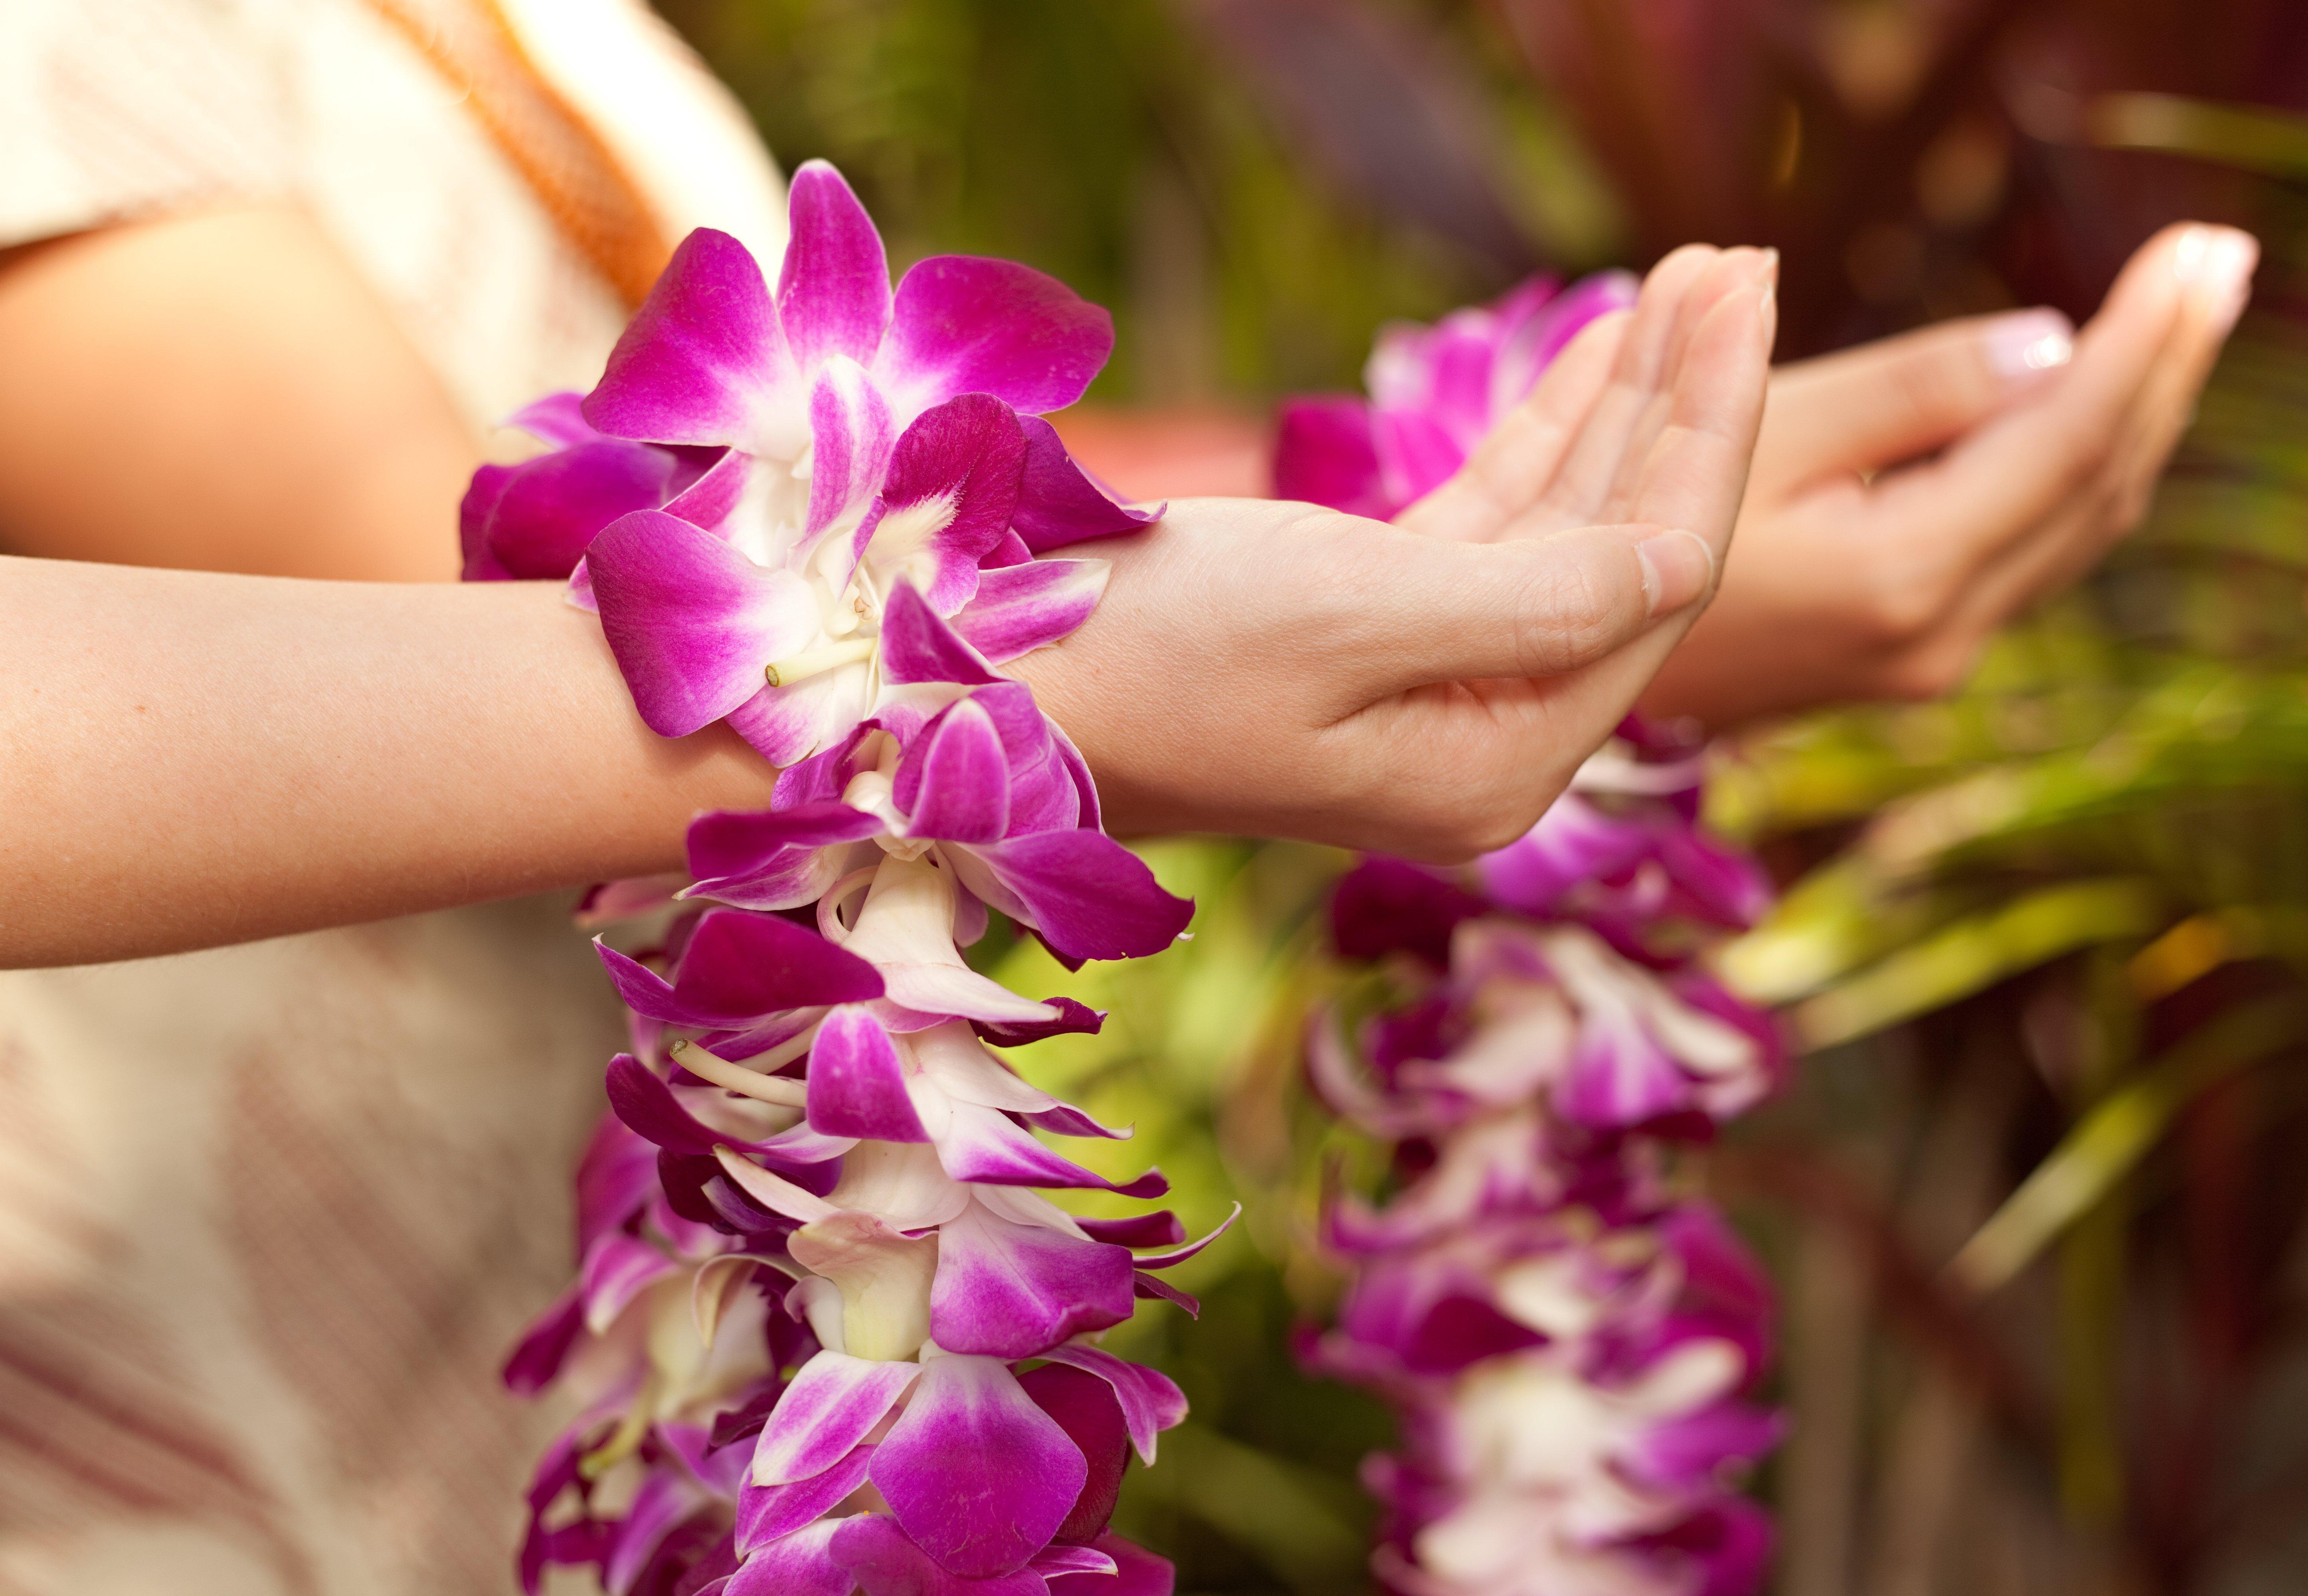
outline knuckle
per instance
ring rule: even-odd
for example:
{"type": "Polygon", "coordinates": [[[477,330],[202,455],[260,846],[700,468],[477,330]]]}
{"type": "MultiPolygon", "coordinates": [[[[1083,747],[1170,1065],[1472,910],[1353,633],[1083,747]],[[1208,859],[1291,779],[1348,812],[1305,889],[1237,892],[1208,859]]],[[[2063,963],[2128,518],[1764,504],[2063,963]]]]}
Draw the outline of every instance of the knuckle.
{"type": "Polygon", "coordinates": [[[1566,559],[1546,562],[1520,579],[1510,610],[1514,618],[1516,656],[1525,676],[1556,675],[1575,669],[1608,649],[1621,631],[1623,595],[1587,561],[1566,559]]]}
{"type": "Polygon", "coordinates": [[[1937,700],[1954,691],[1968,677],[1974,649],[1968,643],[1951,641],[1911,650],[1893,662],[1885,674],[1885,695],[1897,700],[1919,703],[1937,700]]]}
{"type": "Polygon", "coordinates": [[[1902,561],[1882,560],[1861,562],[1863,591],[1860,618],[1872,640],[1879,645],[1903,646],[1924,635],[1942,608],[1942,584],[1935,574],[1902,561]]]}

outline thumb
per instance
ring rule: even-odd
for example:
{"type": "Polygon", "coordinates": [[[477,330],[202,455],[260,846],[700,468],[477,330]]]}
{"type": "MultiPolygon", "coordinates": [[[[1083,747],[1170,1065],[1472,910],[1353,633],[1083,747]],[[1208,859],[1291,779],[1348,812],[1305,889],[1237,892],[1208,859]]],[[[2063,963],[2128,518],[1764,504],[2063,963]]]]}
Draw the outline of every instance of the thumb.
{"type": "Polygon", "coordinates": [[[1554,676],[1580,670],[1644,633],[1658,619],[1682,610],[1711,593],[1717,576],[1714,555],[1693,531],[1637,524],[1572,528],[1539,536],[1478,545],[1399,533],[1373,543],[1377,566],[1362,573],[1364,592],[1378,601],[1365,612],[1374,646],[1346,650],[1346,656],[1365,662],[1356,686],[1374,698],[1442,682],[1554,676]]]}
{"type": "Polygon", "coordinates": [[[1773,377],[1756,460],[1757,477],[1782,483],[1804,483],[1851,473],[1870,473],[1935,451],[1996,414],[2071,358],[2074,327],[2054,309],[2033,309],[1952,322],[1783,368],[1773,377]]]}

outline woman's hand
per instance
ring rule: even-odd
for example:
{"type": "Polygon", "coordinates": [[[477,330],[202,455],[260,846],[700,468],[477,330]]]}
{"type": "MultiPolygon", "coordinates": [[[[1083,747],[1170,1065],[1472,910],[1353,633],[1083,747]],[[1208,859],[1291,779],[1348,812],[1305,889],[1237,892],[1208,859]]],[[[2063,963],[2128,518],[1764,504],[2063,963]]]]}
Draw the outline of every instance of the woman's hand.
{"type": "Polygon", "coordinates": [[[1988,637],[2017,614],[2080,577],[2139,520],[2225,338],[2245,303],[2258,248],[2250,236],[2227,228],[2185,225],[2165,230],[2139,251],[2069,355],[2066,322],[2043,310],[1953,322],[1776,372],[1735,541],[1717,599],[1641,699],[1648,711],[1696,716],[1713,725],[1841,700],[1933,698],[1959,685],[1988,637]]]}
{"type": "Polygon", "coordinates": [[[1084,750],[1116,831],[1207,830],[1304,837],[1436,859],[1460,858],[1521,835],[1625,713],[1712,588],[1740,500],[1761,413],[1775,317],[1776,259],[1761,252],[1690,247],[1656,267],[1634,311],[1590,325],[1455,479],[1391,527],[1303,505],[1227,500],[1184,501],[1148,534],[1079,551],[1115,562],[1107,599],[1081,632],[1012,667],[1084,750]]]}

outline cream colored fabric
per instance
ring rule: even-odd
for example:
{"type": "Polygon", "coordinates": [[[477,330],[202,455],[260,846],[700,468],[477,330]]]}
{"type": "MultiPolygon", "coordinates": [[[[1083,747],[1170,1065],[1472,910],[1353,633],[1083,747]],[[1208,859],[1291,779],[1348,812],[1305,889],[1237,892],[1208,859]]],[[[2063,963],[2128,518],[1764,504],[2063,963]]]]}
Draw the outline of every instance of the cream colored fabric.
{"type": "MultiPolygon", "coordinates": [[[[0,1596],[502,1596],[512,1590],[521,1484],[559,1415],[505,1395],[495,1370],[524,1322],[564,1283],[573,1266],[569,1179],[621,1028],[596,962],[556,902],[486,907],[160,960],[78,970],[0,974],[0,1596]]],[[[0,0],[0,245],[228,202],[280,199],[309,207],[377,289],[477,426],[548,389],[590,383],[624,315],[433,62],[361,0],[0,0]]],[[[655,19],[627,0],[534,0],[510,10],[529,51],[617,152],[676,236],[708,221],[749,238],[774,267],[783,226],[778,180],[736,108],[655,19]]]]}

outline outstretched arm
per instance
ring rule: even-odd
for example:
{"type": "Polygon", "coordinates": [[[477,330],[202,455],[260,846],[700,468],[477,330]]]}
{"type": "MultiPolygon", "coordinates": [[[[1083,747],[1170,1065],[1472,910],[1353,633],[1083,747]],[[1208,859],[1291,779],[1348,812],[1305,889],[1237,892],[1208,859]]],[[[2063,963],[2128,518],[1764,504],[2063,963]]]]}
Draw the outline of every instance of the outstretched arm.
{"type": "MultiPolygon", "coordinates": [[[[80,963],[203,946],[676,867],[692,813],[766,803],[772,773],[726,731],[664,742],[640,725],[595,624],[549,585],[390,586],[5,559],[0,571],[0,965],[80,963]]],[[[1121,830],[1232,829],[1451,855],[1504,839],[1528,824],[1618,718],[1710,586],[1743,482],[1770,342],[1766,263],[1752,252],[1696,251],[1663,266],[1635,317],[1605,324],[1560,368],[1532,412],[1545,446],[1520,463],[1546,492],[1542,514],[1489,508],[1500,542],[1452,544],[1305,507],[1225,500],[1183,502],[1151,535],[1118,545],[1108,603],[1082,631],[1019,668],[1087,751],[1121,830]]],[[[26,506],[65,453],[100,466],[99,440],[61,435],[44,461],[4,431],[13,504],[26,506]]],[[[448,545],[448,491],[416,470],[398,492],[403,537],[448,545]]],[[[166,503],[149,495],[116,502],[155,562],[188,557],[165,539],[166,503]]],[[[187,465],[175,500],[199,524],[230,528],[187,465]]],[[[383,511],[277,498],[319,540],[336,516],[383,511]]],[[[40,372],[16,364],[0,376],[0,402],[33,403],[40,372]]],[[[157,326],[147,338],[195,389],[204,369],[157,326]]],[[[334,270],[323,255],[266,255],[257,247],[251,270],[334,270]]],[[[293,352],[268,344],[276,378],[300,382],[293,352]]],[[[1478,495],[1519,493],[1518,483],[1481,483],[1478,495]]],[[[407,425],[429,428],[413,389],[407,425]]],[[[304,437],[291,407],[280,435],[304,437]]]]}
{"type": "Polygon", "coordinates": [[[685,824],[699,809],[765,805],[773,774],[726,728],[668,742],[640,724],[593,619],[569,607],[556,584],[399,585],[269,579],[28,559],[0,561],[0,965],[71,964],[169,952],[679,867],[685,824]]]}

